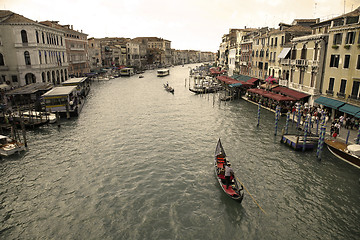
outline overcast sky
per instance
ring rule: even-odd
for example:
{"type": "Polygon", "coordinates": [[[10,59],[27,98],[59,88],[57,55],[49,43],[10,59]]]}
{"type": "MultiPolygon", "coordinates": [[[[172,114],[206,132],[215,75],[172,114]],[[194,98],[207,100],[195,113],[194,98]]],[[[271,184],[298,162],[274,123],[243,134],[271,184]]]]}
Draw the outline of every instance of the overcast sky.
{"type": "Polygon", "coordinates": [[[188,49],[206,51],[217,51],[223,35],[229,32],[229,28],[260,27],[278,27],[279,22],[290,23],[296,18],[318,18],[323,19],[337,16],[346,12],[350,12],[360,6],[360,0],[249,0],[114,0],[0,0],[1,8],[15,12],[33,20],[41,21],[50,20],[55,20],[64,25],[73,25],[75,30],[82,30],[90,37],[126,37],[130,38],[141,37],[160,37],[171,41],[171,48],[184,50],[188,49]]]}

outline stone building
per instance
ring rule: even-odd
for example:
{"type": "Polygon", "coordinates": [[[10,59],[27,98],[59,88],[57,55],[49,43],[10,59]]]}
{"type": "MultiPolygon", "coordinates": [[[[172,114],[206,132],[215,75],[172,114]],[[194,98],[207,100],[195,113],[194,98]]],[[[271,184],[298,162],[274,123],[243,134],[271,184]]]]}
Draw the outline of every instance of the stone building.
{"type": "Polygon", "coordinates": [[[84,76],[85,74],[90,72],[90,67],[88,53],[88,46],[87,35],[81,31],[77,31],[73,29],[73,25],[61,25],[56,21],[42,21],[40,23],[53,28],[59,29],[64,31],[64,37],[69,66],[68,68],[69,76],[76,77],[84,76]]]}
{"type": "Polygon", "coordinates": [[[325,69],[323,87],[322,93],[340,100],[347,101],[360,105],[360,24],[359,19],[360,11],[360,7],[351,12],[315,25],[317,32],[325,31],[329,36],[329,43],[327,49],[327,54],[325,62],[325,69]]]}
{"type": "Polygon", "coordinates": [[[97,38],[89,38],[88,41],[88,50],[89,60],[90,70],[95,69],[96,69],[102,66],[101,55],[101,40],[97,38]]]}
{"type": "Polygon", "coordinates": [[[0,10],[0,71],[1,81],[13,86],[23,86],[31,83],[42,82],[50,82],[56,85],[68,79],[68,59],[66,50],[65,35],[65,30],[50,27],[29,19],[21,15],[5,10],[0,10]]]}

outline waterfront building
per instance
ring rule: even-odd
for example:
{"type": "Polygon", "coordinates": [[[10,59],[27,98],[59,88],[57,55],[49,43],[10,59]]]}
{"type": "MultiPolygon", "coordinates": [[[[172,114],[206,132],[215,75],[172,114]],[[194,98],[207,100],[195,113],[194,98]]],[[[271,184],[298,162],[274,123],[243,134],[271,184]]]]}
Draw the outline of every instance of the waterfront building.
{"type": "MultiPolygon", "coordinates": [[[[356,114],[354,111],[360,110],[360,23],[359,19],[360,11],[360,7],[353,11],[334,18],[317,23],[313,26],[315,34],[328,34],[329,38],[328,41],[327,52],[325,60],[324,75],[323,83],[320,92],[322,93],[323,99],[332,99],[338,101],[339,103],[348,103],[345,105],[351,105],[353,110],[345,109],[345,107],[336,108],[332,108],[332,118],[336,115],[338,110],[354,116],[356,114]]],[[[326,105],[323,101],[314,101],[326,105]]]]}
{"type": "Polygon", "coordinates": [[[266,27],[258,29],[254,35],[252,47],[252,51],[251,76],[255,78],[262,79],[262,80],[266,79],[268,67],[268,54],[269,56],[266,46],[266,41],[268,37],[268,33],[271,29],[267,28],[269,27],[266,27]]]}
{"type": "Polygon", "coordinates": [[[9,85],[16,87],[22,86],[33,83],[44,82],[49,82],[56,85],[68,79],[68,63],[65,40],[65,31],[62,29],[58,29],[44,25],[18,14],[5,10],[0,10],[0,81],[5,82],[9,85]]]}
{"type": "Polygon", "coordinates": [[[106,38],[108,37],[100,39],[101,57],[101,62],[102,66],[107,67],[113,67],[126,66],[127,62],[128,55],[127,54],[127,43],[131,40],[128,38],[106,38]]]}
{"type": "Polygon", "coordinates": [[[140,44],[136,43],[138,42],[132,41],[131,40],[126,43],[127,55],[127,66],[134,66],[139,67],[141,66],[140,55],[140,44]]]}
{"type": "MultiPolygon", "coordinates": [[[[308,35],[310,35],[312,31],[310,24],[316,23],[316,19],[295,19],[292,24],[288,25],[289,24],[279,23],[279,29],[274,29],[268,32],[266,55],[268,56],[269,60],[267,76],[271,76],[277,79],[281,79],[282,74],[285,71],[282,64],[280,64],[280,60],[283,56],[288,49],[283,50],[290,42],[293,38],[308,35]],[[284,50],[285,52],[281,52],[284,50]]],[[[281,80],[286,80],[282,83],[287,86],[286,82],[289,79],[283,79],[281,80]]]]}
{"type": "Polygon", "coordinates": [[[156,37],[138,37],[133,39],[133,41],[141,41],[145,40],[146,43],[147,41],[147,47],[149,51],[150,49],[150,53],[148,51],[148,57],[150,57],[150,59],[154,59],[155,61],[148,60],[149,64],[154,64],[169,65],[172,63],[171,46],[171,41],[156,37]],[[153,54],[157,54],[157,56],[149,56],[149,54],[153,54]]]}
{"type": "Polygon", "coordinates": [[[84,76],[85,74],[90,72],[90,68],[88,54],[88,46],[87,35],[81,31],[77,31],[73,29],[73,25],[61,25],[56,21],[42,21],[41,24],[54,28],[59,29],[64,31],[64,37],[68,62],[69,63],[68,68],[69,76],[75,77],[84,76]]]}
{"type": "Polygon", "coordinates": [[[97,69],[101,67],[102,66],[101,55],[101,39],[93,37],[88,39],[88,52],[89,58],[90,70],[97,69]]]}
{"type": "Polygon", "coordinates": [[[284,47],[279,58],[283,70],[281,75],[279,77],[281,80],[282,85],[288,86],[290,88],[309,95],[308,104],[313,105],[316,97],[319,96],[324,73],[324,67],[328,38],[328,34],[314,34],[291,39],[292,47],[284,47]]]}

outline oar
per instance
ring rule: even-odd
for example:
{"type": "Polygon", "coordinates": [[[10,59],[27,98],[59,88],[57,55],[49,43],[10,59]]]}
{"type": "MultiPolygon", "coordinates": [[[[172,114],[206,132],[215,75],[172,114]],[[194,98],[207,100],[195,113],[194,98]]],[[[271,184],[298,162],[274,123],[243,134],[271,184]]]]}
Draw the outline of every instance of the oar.
{"type": "Polygon", "coordinates": [[[260,209],[260,210],[266,214],[266,213],[257,202],[254,198],[249,192],[247,189],[240,180],[236,177],[237,180],[244,188],[251,197],[253,200],[257,205],[260,209]]]}

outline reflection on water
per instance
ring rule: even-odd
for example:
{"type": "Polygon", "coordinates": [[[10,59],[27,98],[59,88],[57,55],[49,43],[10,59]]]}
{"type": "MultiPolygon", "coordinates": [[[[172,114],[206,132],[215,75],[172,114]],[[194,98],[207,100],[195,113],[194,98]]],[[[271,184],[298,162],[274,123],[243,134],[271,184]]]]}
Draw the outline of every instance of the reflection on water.
{"type": "Polygon", "coordinates": [[[322,161],[317,160],[314,152],[295,152],[280,143],[280,136],[274,136],[274,113],[262,111],[260,126],[256,128],[257,106],[240,100],[219,104],[217,95],[194,95],[185,86],[185,80],[188,76],[188,66],[170,68],[171,74],[163,78],[158,78],[155,71],[147,71],[142,79],[137,76],[93,83],[90,95],[80,116],[70,120],[62,120],[60,129],[52,125],[28,133],[29,151],[21,155],[8,158],[0,162],[1,186],[0,190],[1,236],[6,239],[62,238],[71,239],[217,239],[226,238],[263,239],[356,239],[360,234],[359,171],[334,157],[325,150],[322,161]],[[241,205],[227,197],[217,184],[212,168],[214,149],[220,136],[236,174],[267,213],[262,213],[247,193],[241,205]],[[176,89],[174,95],[165,91],[162,84],[167,81],[176,89]]]}

